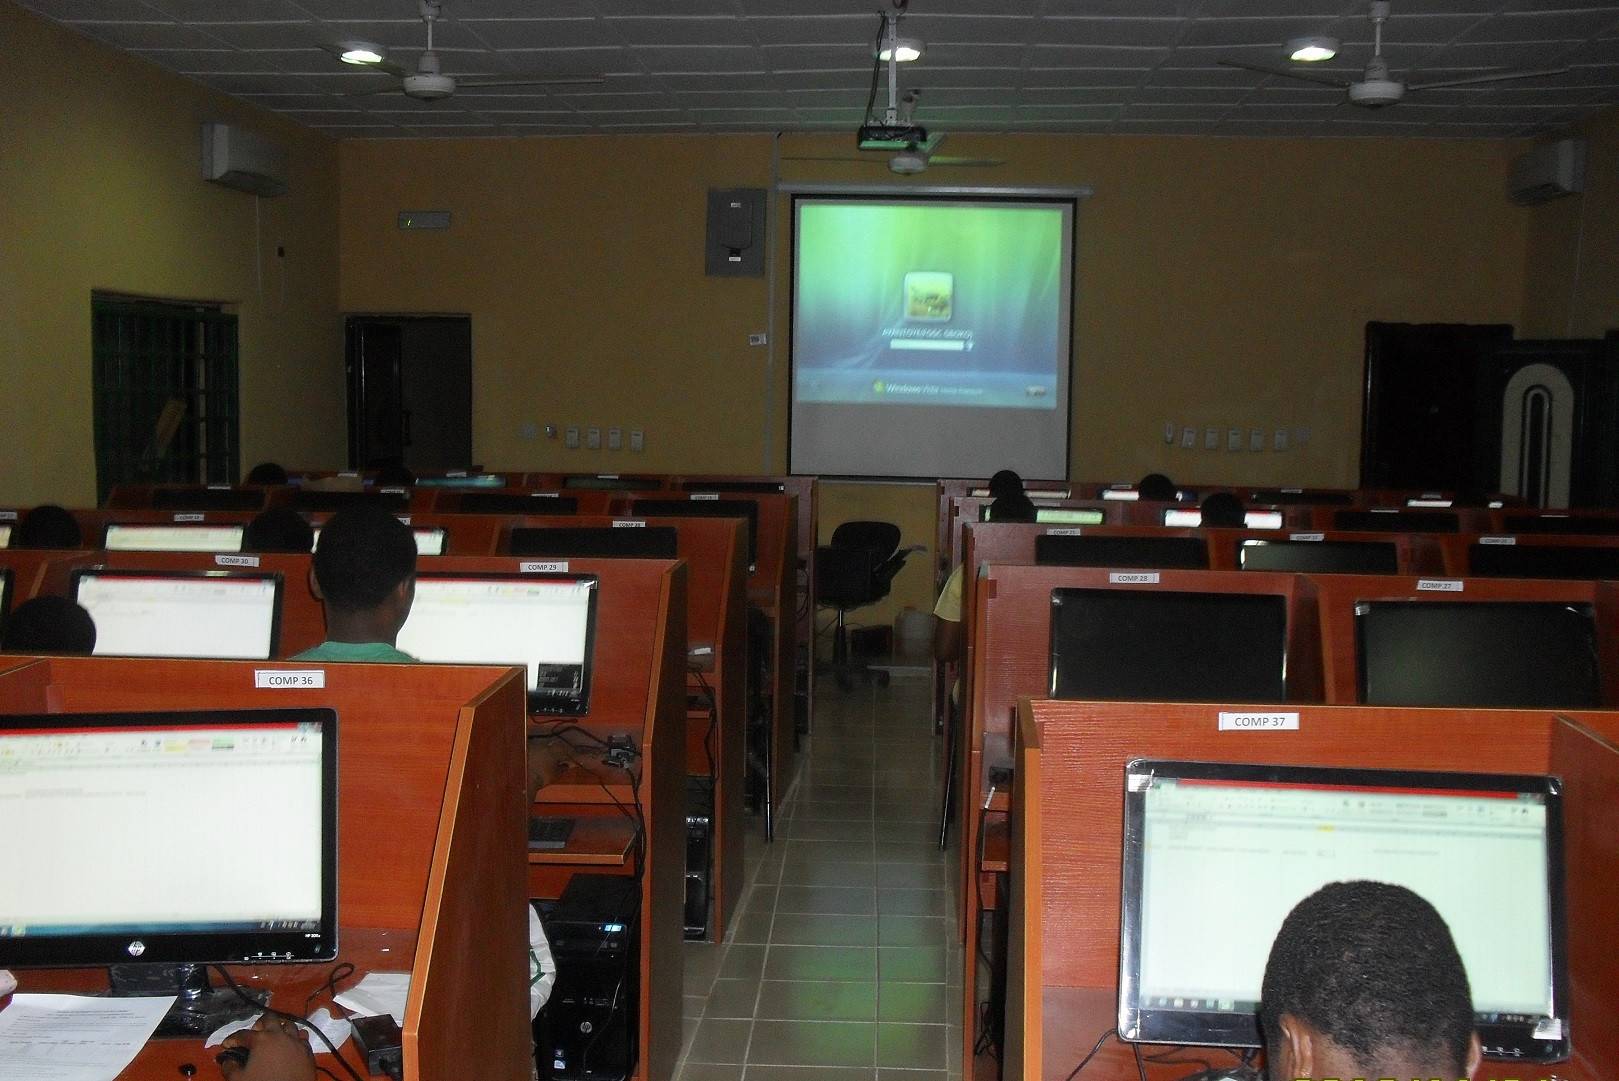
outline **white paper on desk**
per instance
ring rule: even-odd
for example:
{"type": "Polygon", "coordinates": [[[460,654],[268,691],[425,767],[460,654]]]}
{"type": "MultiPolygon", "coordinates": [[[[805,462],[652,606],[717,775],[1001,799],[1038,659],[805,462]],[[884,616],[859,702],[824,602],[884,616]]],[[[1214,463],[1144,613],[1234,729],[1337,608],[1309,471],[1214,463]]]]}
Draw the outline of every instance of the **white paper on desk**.
{"type": "Polygon", "coordinates": [[[397,1024],[403,1027],[409,988],[409,973],[370,972],[357,985],[335,996],[336,1002],[357,1016],[391,1015],[397,1024]]]}
{"type": "MultiPolygon", "coordinates": [[[[347,1019],[334,1017],[328,1009],[322,1007],[300,1022],[300,1029],[314,1054],[328,1053],[326,1044],[318,1040],[311,1028],[317,1029],[327,1037],[333,1047],[341,1048],[352,1033],[352,1027],[347,1019]]],[[[205,1039],[204,1046],[210,1048],[220,1045],[228,1036],[253,1026],[263,1015],[262,1011],[251,1017],[230,1022],[218,1028],[205,1039]]]]}
{"type": "Polygon", "coordinates": [[[36,994],[17,994],[0,1014],[0,1081],[113,1081],[137,1055],[173,1003],[174,997],[119,998],[36,994]]]}

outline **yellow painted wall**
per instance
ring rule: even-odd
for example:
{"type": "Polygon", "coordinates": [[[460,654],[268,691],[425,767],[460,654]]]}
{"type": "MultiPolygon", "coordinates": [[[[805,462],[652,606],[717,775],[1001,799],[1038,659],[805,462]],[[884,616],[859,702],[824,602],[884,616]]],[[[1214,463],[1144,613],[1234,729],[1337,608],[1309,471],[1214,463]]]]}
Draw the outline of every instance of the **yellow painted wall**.
{"type": "Polygon", "coordinates": [[[1607,108],[1571,133],[1588,139],[1585,193],[1559,199],[1525,211],[1530,221],[1528,265],[1525,280],[1523,337],[1596,337],[1619,327],[1619,108],[1607,108]]]}
{"type": "Polygon", "coordinates": [[[317,466],[341,464],[346,444],[341,324],[337,306],[337,154],[333,141],[35,17],[0,0],[0,34],[8,80],[0,121],[0,343],[6,390],[0,398],[0,503],[93,505],[95,496],[90,343],[92,289],[170,299],[229,301],[239,313],[243,468],[264,457],[317,466]],[[243,123],[289,147],[291,193],[265,200],[205,183],[200,176],[200,124],[210,119],[243,123]]]}
{"type": "MultiPolygon", "coordinates": [[[[1207,139],[1036,135],[956,135],[950,152],[1006,159],[1000,169],[926,173],[922,183],[1094,186],[1079,216],[1072,476],[1129,480],[1155,469],[1185,481],[1351,486],[1357,482],[1363,328],[1366,320],[1519,322],[1530,224],[1503,196],[1507,165],[1525,144],[1501,141],[1207,139]],[[1162,423],[1312,430],[1308,447],[1271,454],[1184,451],[1162,444],[1162,423]]],[[[489,467],[622,471],[783,469],[786,463],[787,233],[780,229],[774,320],[764,280],[704,278],[701,260],[706,188],[769,184],[773,140],[767,136],[630,137],[352,142],[342,145],[342,304],[345,311],[469,312],[474,327],[474,455],[489,467]],[[570,451],[543,436],[544,424],[645,428],[647,452],[570,451]],[[455,223],[446,233],[400,233],[394,221],[399,209],[450,209],[455,223]],[[773,325],[772,349],[747,347],[746,335],[773,325]]],[[[823,533],[845,517],[877,516],[905,524],[907,542],[930,543],[933,503],[927,487],[828,485],[822,500],[823,533]]],[[[880,166],[782,161],[783,180],[898,182],[880,166]]],[[[899,604],[927,605],[931,582],[920,559],[871,619],[888,619],[899,604]]],[[[783,137],[782,157],[851,152],[846,135],[783,137]]]]}

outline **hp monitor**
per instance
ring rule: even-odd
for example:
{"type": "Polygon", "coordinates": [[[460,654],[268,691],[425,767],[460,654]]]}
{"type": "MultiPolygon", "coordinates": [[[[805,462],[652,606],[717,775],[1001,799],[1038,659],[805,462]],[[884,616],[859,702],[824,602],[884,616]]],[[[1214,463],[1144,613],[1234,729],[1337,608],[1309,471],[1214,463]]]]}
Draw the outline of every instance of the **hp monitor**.
{"type": "Polygon", "coordinates": [[[550,493],[497,492],[466,492],[459,495],[456,510],[460,513],[538,515],[571,515],[578,513],[578,499],[570,496],[566,497],[550,493]]]}
{"type": "Polygon", "coordinates": [[[637,499],[631,502],[630,513],[638,516],[661,517],[699,517],[744,518],[747,523],[747,555],[750,568],[757,564],[758,501],[741,499],[703,499],[700,494],[687,500],[637,499]]]}
{"type": "Polygon", "coordinates": [[[678,536],[676,528],[671,526],[637,527],[517,527],[512,530],[509,545],[509,554],[555,558],[640,558],[677,559],[678,536]]]}
{"type": "MultiPolygon", "coordinates": [[[[429,556],[436,556],[445,554],[447,543],[447,530],[442,527],[414,527],[412,531],[418,555],[429,556]]],[[[317,526],[313,531],[312,549],[318,546],[321,528],[317,526]]]]}
{"type": "Polygon", "coordinates": [[[1393,575],[1398,573],[1397,551],[1394,542],[1362,541],[1308,541],[1245,539],[1237,547],[1238,567],[1243,570],[1262,570],[1301,573],[1337,573],[1393,575]]]}
{"type": "Polygon", "coordinates": [[[114,523],[106,525],[102,546],[106,551],[237,552],[241,550],[245,526],[240,524],[129,524],[114,523]]]}
{"type": "Polygon", "coordinates": [[[1298,902],[1330,882],[1368,879],[1405,886],[1432,903],[1450,928],[1471,985],[1476,1027],[1487,1054],[1529,1062],[1566,1058],[1569,1045],[1560,784],[1548,777],[1136,760],[1126,766],[1118,1031],[1127,1040],[1168,1044],[1259,1046],[1258,1008],[1266,959],[1283,920],[1298,902]]]}
{"type": "Polygon", "coordinates": [[[90,613],[97,632],[94,654],[159,657],[267,659],[276,654],[283,578],[277,573],[205,571],[149,571],[90,568],[72,571],[72,597],[90,613]]]}
{"type": "Polygon", "coordinates": [[[1607,547],[1485,543],[1475,542],[1469,546],[1468,573],[1475,576],[1580,580],[1619,579],[1619,546],[1607,547]]]}
{"type": "Polygon", "coordinates": [[[188,487],[157,487],[152,492],[151,506],[155,509],[205,511],[258,511],[264,507],[265,491],[260,488],[233,488],[229,486],[192,486],[188,487]]]}
{"type": "Polygon", "coordinates": [[[1205,569],[1209,566],[1207,544],[1201,537],[1104,536],[1045,534],[1035,538],[1035,562],[1040,565],[1084,566],[1101,567],[1205,569]]]}
{"type": "Polygon", "coordinates": [[[11,535],[13,527],[10,523],[0,524],[0,548],[9,547],[11,535]]]}

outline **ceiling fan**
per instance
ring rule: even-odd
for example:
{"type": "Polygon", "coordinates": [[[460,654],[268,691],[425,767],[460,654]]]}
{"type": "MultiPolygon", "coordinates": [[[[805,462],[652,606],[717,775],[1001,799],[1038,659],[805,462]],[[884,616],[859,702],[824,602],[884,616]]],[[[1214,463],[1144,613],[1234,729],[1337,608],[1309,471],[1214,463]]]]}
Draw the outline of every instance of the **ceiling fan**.
{"type": "Polygon", "coordinates": [[[1481,75],[1421,83],[1410,83],[1392,78],[1387,62],[1382,57],[1381,48],[1383,24],[1389,20],[1391,4],[1387,0],[1372,0],[1369,16],[1374,32],[1374,51],[1361,78],[1357,79],[1298,69],[1267,66],[1227,59],[1219,60],[1222,65],[1346,89],[1348,102],[1367,108],[1378,108],[1396,104],[1409,92],[1431,89],[1501,82],[1563,74],[1571,69],[1564,67],[1549,69],[1499,71],[1481,75]]]}
{"type": "Polygon", "coordinates": [[[915,121],[914,115],[921,92],[918,88],[900,93],[897,76],[902,43],[898,33],[899,21],[910,0],[893,0],[895,9],[892,13],[884,13],[874,53],[871,91],[868,97],[865,121],[857,130],[857,146],[864,154],[853,156],[787,156],[782,160],[855,162],[865,164],[884,164],[897,175],[915,175],[932,166],[969,167],[993,167],[1005,164],[1001,159],[940,155],[936,152],[946,137],[944,133],[931,133],[915,121]],[[888,105],[880,117],[874,111],[879,80],[879,70],[886,61],[888,72],[888,105]],[[872,156],[870,152],[881,152],[890,155],[885,159],[872,156]]]}
{"type": "Polygon", "coordinates": [[[456,77],[442,72],[439,57],[433,47],[434,24],[442,13],[442,4],[435,0],[420,0],[420,15],[426,27],[426,48],[421,54],[414,72],[384,60],[359,64],[363,68],[387,73],[400,79],[398,87],[355,92],[348,96],[371,96],[399,92],[420,101],[438,101],[449,97],[459,88],[496,88],[538,86],[559,86],[597,84],[604,82],[601,77],[534,78],[497,76],[489,77],[456,77]]]}

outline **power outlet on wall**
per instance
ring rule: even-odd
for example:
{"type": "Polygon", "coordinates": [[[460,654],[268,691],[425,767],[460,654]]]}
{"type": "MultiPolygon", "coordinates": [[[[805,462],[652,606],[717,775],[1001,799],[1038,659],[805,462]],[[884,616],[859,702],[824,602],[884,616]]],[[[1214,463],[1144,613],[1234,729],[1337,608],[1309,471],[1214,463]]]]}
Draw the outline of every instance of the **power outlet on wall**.
{"type": "Polygon", "coordinates": [[[568,449],[578,449],[580,446],[580,430],[578,426],[569,426],[565,429],[564,442],[564,446],[568,449]]]}
{"type": "Polygon", "coordinates": [[[618,427],[613,427],[608,430],[608,449],[616,451],[623,449],[623,430],[618,427]]]}
{"type": "Polygon", "coordinates": [[[600,449],[602,442],[602,432],[600,426],[591,426],[587,429],[586,436],[586,445],[587,449],[600,449]]]}

